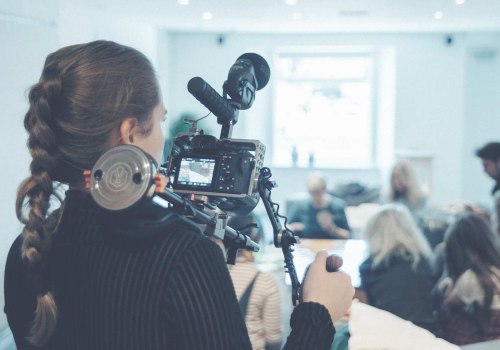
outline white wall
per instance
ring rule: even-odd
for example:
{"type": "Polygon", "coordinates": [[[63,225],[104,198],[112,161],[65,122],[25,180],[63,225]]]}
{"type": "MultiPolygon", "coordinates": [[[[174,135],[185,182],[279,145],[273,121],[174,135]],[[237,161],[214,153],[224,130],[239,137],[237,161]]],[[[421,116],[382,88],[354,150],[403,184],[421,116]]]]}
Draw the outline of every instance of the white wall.
{"type": "Polygon", "coordinates": [[[478,201],[490,205],[491,201],[489,194],[493,186],[493,182],[483,173],[480,161],[474,154],[475,150],[490,141],[500,141],[500,33],[494,34],[470,34],[466,36],[468,49],[466,55],[465,79],[466,83],[464,92],[465,110],[463,144],[461,163],[461,172],[463,176],[462,197],[474,201],[478,201]]]}
{"type": "Polygon", "coordinates": [[[158,56],[157,49],[158,41],[156,28],[146,23],[137,21],[127,17],[123,17],[113,13],[98,11],[82,6],[82,1],[66,0],[59,0],[59,6],[58,27],[60,28],[59,33],[59,44],[62,46],[102,39],[116,41],[122,44],[132,46],[145,54],[152,62],[154,66],[158,66],[158,56]]]}
{"type": "MultiPolygon", "coordinates": [[[[0,117],[0,158],[3,164],[0,176],[0,226],[2,230],[2,237],[0,241],[0,282],[4,277],[4,266],[7,253],[14,239],[20,232],[22,228],[15,216],[15,206],[16,190],[21,180],[28,176],[29,153],[26,147],[26,133],[23,127],[23,117],[27,110],[26,93],[29,86],[36,82],[40,74],[46,55],[57,48],[56,5],[56,1],[48,1],[26,6],[27,1],[0,3],[0,44],[2,48],[2,54],[0,58],[0,76],[2,80],[0,87],[0,103],[2,110],[0,117]]],[[[3,312],[0,312],[0,331],[6,324],[6,319],[3,312]]],[[[3,305],[4,295],[4,289],[0,287],[0,305],[3,305]]]]}

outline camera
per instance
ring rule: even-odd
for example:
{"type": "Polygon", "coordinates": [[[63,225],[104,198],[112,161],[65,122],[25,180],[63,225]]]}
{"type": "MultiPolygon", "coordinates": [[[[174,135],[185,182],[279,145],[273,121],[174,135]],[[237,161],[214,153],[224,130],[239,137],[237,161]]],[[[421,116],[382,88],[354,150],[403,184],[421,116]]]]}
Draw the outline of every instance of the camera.
{"type": "Polygon", "coordinates": [[[255,98],[255,91],[264,87],[268,82],[270,73],[268,64],[262,57],[254,53],[246,53],[238,58],[229,71],[228,77],[223,86],[223,97],[201,78],[195,77],[188,82],[188,90],[214,114],[222,127],[220,140],[210,135],[205,135],[202,130],[197,130],[197,121],[186,121],[192,124],[191,132],[178,134],[174,139],[170,155],[166,164],[166,175],[170,177],[173,192],[196,199],[203,199],[227,213],[235,215],[243,215],[252,211],[260,200],[257,184],[264,160],[266,146],[258,140],[236,139],[230,138],[233,125],[237,123],[239,109],[249,109],[255,98]]]}
{"type": "Polygon", "coordinates": [[[171,178],[173,192],[186,195],[207,196],[210,202],[225,212],[242,215],[251,211],[257,205],[259,198],[257,183],[260,171],[263,166],[265,151],[265,146],[259,140],[219,139],[209,135],[200,134],[192,136],[183,135],[175,138],[168,164],[168,174],[171,178]]]}

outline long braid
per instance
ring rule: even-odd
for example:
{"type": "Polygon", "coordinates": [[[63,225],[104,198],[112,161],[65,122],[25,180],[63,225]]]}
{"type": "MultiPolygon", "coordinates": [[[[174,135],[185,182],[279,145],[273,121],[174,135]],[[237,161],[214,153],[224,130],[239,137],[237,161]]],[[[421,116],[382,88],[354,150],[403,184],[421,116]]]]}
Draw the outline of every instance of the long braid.
{"type": "Polygon", "coordinates": [[[30,91],[29,96],[30,107],[25,117],[24,124],[29,134],[28,145],[32,158],[30,166],[31,175],[20,186],[17,199],[16,208],[18,219],[25,224],[23,231],[22,258],[34,275],[35,287],[37,294],[37,305],[34,320],[28,340],[34,344],[39,345],[46,343],[55,329],[57,322],[57,309],[44,264],[43,257],[50,244],[50,235],[51,231],[46,222],[51,196],[54,192],[52,175],[57,167],[58,150],[51,107],[51,103],[55,105],[61,90],[61,79],[54,69],[46,67],[38,84],[34,85],[30,91]],[[26,201],[28,207],[24,210],[26,201]]]}

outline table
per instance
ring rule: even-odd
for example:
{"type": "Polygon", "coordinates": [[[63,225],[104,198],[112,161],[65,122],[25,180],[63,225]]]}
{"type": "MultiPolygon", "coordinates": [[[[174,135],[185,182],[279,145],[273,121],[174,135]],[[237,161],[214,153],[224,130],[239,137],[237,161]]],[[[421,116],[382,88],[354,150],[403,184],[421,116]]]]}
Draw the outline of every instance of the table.
{"type": "MultiPolygon", "coordinates": [[[[301,243],[297,245],[294,256],[294,259],[298,277],[301,282],[306,268],[311,262],[312,262],[317,252],[323,249],[327,250],[329,254],[335,254],[341,256],[343,259],[343,265],[341,269],[351,276],[352,283],[355,288],[359,288],[361,284],[359,272],[359,267],[366,258],[367,256],[367,248],[364,240],[354,239],[343,240],[333,239],[301,239],[301,243]]],[[[288,283],[290,283],[288,278],[288,283]]]]}
{"type": "MultiPolygon", "coordinates": [[[[359,267],[366,258],[368,254],[366,244],[364,240],[354,239],[343,240],[335,239],[301,239],[301,242],[295,246],[294,261],[299,281],[302,281],[304,273],[307,267],[313,260],[317,252],[323,249],[327,250],[329,254],[335,254],[343,257],[343,265],[341,269],[350,275],[354,287],[358,288],[361,284],[359,272],[359,267]]],[[[276,271],[279,275],[283,270],[283,257],[281,249],[278,249],[273,246],[265,246],[263,250],[256,255],[256,262],[263,271],[276,271]]],[[[290,285],[290,280],[287,273],[285,280],[286,285],[290,285]]]]}

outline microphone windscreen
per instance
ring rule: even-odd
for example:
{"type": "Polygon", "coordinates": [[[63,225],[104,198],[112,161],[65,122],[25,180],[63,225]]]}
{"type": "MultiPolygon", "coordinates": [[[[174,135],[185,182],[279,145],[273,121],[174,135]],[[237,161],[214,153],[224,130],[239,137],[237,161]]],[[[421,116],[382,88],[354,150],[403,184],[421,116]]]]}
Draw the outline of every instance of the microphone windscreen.
{"type": "Polygon", "coordinates": [[[247,59],[251,61],[254,68],[258,85],[257,91],[263,88],[267,85],[270,78],[270,68],[266,60],[261,56],[255,53],[246,53],[237,58],[239,59],[247,59]]]}

